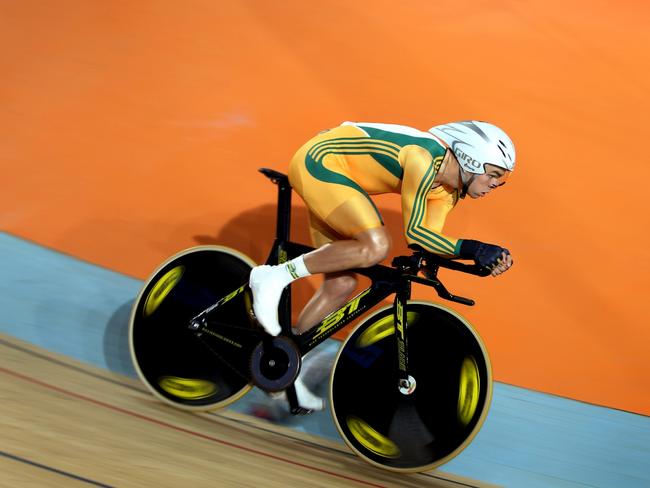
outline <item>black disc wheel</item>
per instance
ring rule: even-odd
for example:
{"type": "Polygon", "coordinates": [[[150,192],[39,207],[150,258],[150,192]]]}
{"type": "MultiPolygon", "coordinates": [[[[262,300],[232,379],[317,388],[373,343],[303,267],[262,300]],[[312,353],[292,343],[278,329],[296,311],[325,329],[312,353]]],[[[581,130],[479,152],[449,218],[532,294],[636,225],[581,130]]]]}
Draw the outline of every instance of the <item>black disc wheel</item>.
{"type": "Polygon", "coordinates": [[[409,472],[430,470],[452,459],[471,442],[486,418],[492,394],[492,374],[487,352],[480,338],[467,321],[450,309],[428,302],[410,301],[406,307],[408,362],[408,373],[416,384],[410,393],[399,390],[398,357],[392,306],[381,309],[362,322],[346,340],[339,352],[332,375],[330,402],[336,426],[350,448],[367,461],[384,469],[409,472]]]}
{"type": "Polygon", "coordinates": [[[232,249],[219,246],[200,246],[185,250],[164,262],[146,282],[132,309],[129,338],[132,360],[141,379],[157,397],[177,407],[193,410],[206,410],[222,407],[236,400],[251,389],[250,354],[261,339],[263,333],[251,317],[251,296],[247,286],[251,268],[256,265],[250,258],[232,249]],[[190,328],[191,318],[225,297],[225,301],[211,316],[202,334],[190,328]]]}

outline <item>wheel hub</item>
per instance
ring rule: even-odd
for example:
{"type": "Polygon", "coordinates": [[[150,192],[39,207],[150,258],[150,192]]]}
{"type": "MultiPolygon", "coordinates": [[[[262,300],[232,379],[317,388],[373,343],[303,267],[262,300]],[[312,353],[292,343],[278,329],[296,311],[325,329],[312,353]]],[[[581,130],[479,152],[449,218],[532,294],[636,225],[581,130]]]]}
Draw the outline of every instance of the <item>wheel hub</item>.
{"type": "Polygon", "coordinates": [[[300,353],[297,347],[293,341],[285,337],[274,337],[269,340],[265,340],[259,343],[253,351],[251,358],[251,370],[253,383],[263,390],[272,392],[284,390],[295,381],[300,369],[301,361],[300,353]]]}

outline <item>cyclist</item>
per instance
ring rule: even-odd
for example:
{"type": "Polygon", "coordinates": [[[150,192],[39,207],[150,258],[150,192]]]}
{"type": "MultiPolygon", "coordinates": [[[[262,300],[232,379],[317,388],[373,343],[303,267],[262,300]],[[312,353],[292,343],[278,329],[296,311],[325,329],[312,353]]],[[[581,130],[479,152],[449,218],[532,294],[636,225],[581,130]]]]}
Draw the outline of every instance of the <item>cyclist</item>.
{"type": "MultiPolygon", "coordinates": [[[[459,239],[441,234],[446,217],[459,200],[468,195],[472,198],[481,198],[503,184],[516,165],[514,144],[503,130],[489,123],[478,121],[462,121],[436,126],[425,132],[402,125],[346,122],[340,126],[320,133],[300,148],[291,161],[288,180],[309,208],[310,230],[315,250],[285,263],[274,266],[259,266],[253,269],[250,276],[254,313],[269,335],[278,335],[281,330],[278,320],[278,306],[282,290],[294,280],[317,273],[324,273],[323,284],[301,312],[296,327],[297,334],[304,332],[344,304],[356,287],[357,279],[351,269],[373,266],[387,257],[392,242],[380,215],[369,195],[385,193],[400,193],[406,241],[437,254],[451,258],[473,259],[478,265],[492,267],[492,275],[496,276],[508,270],[513,262],[508,250],[500,246],[469,239],[459,239]]],[[[302,372],[295,383],[299,404],[309,410],[323,409],[323,401],[306,388],[302,372]]]]}

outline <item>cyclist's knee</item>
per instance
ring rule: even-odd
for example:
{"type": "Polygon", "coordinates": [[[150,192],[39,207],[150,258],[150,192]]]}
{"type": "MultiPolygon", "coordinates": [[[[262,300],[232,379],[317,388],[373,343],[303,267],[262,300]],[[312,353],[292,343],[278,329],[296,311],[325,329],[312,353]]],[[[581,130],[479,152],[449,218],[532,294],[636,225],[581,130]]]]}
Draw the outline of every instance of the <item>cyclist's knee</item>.
{"type": "Polygon", "coordinates": [[[357,236],[357,240],[362,244],[361,255],[362,265],[359,267],[369,267],[377,264],[387,258],[391,245],[390,236],[383,227],[376,229],[372,229],[357,236]]]}

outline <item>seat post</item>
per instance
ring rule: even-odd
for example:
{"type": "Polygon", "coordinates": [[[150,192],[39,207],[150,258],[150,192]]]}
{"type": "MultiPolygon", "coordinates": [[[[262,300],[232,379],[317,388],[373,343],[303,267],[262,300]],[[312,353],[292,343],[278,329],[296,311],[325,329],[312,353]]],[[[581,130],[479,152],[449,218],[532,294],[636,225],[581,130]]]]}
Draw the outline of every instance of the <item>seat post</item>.
{"type": "MultiPolygon", "coordinates": [[[[258,170],[278,186],[278,198],[276,220],[276,237],[266,264],[279,264],[287,261],[288,257],[285,247],[285,243],[289,241],[290,232],[291,200],[292,188],[288,180],[287,175],[281,173],[267,168],[262,168],[258,170]]],[[[290,287],[282,293],[278,313],[279,322],[285,333],[291,333],[291,300],[290,287]]]]}
{"type": "Polygon", "coordinates": [[[291,197],[292,189],[288,179],[287,175],[268,168],[262,168],[258,170],[278,186],[278,197],[276,221],[276,240],[281,241],[288,241],[290,233],[291,201],[291,197]]]}
{"type": "Polygon", "coordinates": [[[286,176],[277,182],[278,186],[278,199],[276,223],[276,239],[283,241],[288,241],[290,236],[291,205],[292,189],[286,176]]]}

